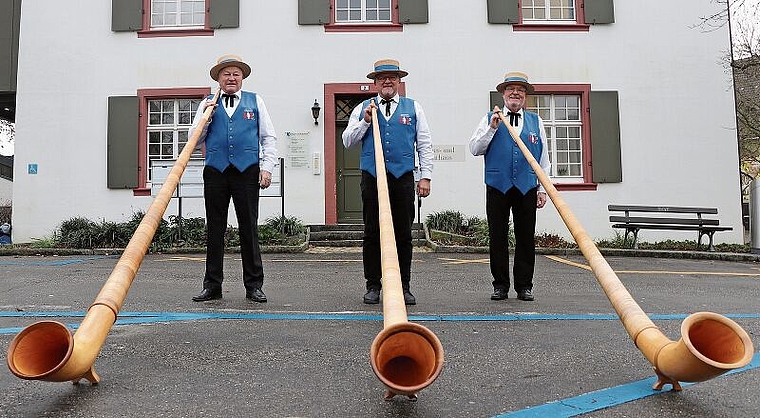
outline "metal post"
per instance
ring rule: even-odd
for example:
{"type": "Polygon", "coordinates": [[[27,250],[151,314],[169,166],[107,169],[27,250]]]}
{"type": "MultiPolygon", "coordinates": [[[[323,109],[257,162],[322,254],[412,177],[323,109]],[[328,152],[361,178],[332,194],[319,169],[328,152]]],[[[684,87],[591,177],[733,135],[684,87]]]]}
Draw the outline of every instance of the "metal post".
{"type": "Polygon", "coordinates": [[[750,203],[749,207],[750,223],[751,247],[751,252],[754,254],[760,254],[760,179],[755,178],[750,184],[750,203]]]}

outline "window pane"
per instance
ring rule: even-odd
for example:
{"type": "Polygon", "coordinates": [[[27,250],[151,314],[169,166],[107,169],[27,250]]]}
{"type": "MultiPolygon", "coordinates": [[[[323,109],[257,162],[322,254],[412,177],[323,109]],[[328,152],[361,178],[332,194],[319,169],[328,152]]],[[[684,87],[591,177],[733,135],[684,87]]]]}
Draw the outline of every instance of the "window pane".
{"type": "Polygon", "coordinates": [[[361,20],[361,11],[359,10],[351,10],[350,13],[350,20],[361,20]]]}
{"type": "Polygon", "coordinates": [[[378,14],[376,10],[367,10],[367,13],[366,18],[368,21],[373,20],[378,20],[378,14]]]}
{"type": "Polygon", "coordinates": [[[382,10],[380,13],[380,15],[379,20],[384,21],[390,21],[391,19],[391,15],[390,10],[382,10]]]}
{"type": "MultiPolygon", "coordinates": [[[[559,138],[567,138],[568,136],[568,132],[567,128],[563,127],[557,127],[556,130],[556,137],[559,138]]],[[[557,143],[558,143],[557,147],[560,149],[567,149],[560,145],[560,141],[558,139],[557,143]]],[[[564,143],[564,141],[561,142],[564,143]]]]}

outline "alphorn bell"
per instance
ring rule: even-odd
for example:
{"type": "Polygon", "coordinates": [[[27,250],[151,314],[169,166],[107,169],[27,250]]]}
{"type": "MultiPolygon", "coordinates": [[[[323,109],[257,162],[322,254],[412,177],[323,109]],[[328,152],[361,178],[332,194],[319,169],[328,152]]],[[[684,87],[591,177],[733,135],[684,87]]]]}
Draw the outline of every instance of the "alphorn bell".
{"type": "Polygon", "coordinates": [[[387,178],[376,110],[375,106],[371,107],[379,209],[383,312],[384,329],[376,336],[371,346],[370,359],[373,371],[387,389],[385,399],[389,400],[396,395],[404,395],[415,401],[417,392],[430,385],[438,376],[442,370],[444,359],[443,346],[435,334],[424,326],[409,322],[405,305],[389,197],[387,178]]]}
{"type": "Polygon", "coordinates": [[[536,174],[590,266],[596,278],[634,343],[654,367],[657,378],[653,388],[660,391],[665,384],[671,384],[673,390],[681,390],[680,382],[699,382],[711,379],[730,370],[746,366],[752,360],[754,348],[747,332],[729,318],[712,312],[698,312],[686,317],[681,326],[682,337],[676,342],[671,340],[660,331],[631,296],[551,182],[501,111],[496,108],[497,113],[536,174]]]}
{"type": "MultiPolygon", "coordinates": [[[[15,336],[8,349],[7,364],[12,373],[21,379],[62,382],[71,381],[76,384],[83,378],[96,385],[101,379],[94,369],[94,363],[126,297],[128,291],[162,219],[163,215],[184,171],[201,133],[214,110],[214,106],[209,106],[205,110],[196,130],[188,140],[160,190],[141,221],[107,280],[73,336],[65,325],[56,321],[39,321],[25,328],[15,336]]],[[[219,94],[218,90],[211,100],[215,103],[219,94]]]]}

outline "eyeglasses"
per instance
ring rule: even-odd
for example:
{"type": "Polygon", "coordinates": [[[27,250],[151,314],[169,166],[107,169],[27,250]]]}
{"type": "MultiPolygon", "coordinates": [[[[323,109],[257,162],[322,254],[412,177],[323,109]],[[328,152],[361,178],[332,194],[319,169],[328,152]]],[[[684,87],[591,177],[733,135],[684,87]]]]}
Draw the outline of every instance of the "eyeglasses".
{"type": "Polygon", "coordinates": [[[527,93],[527,91],[524,87],[520,86],[509,86],[505,87],[504,91],[513,92],[511,91],[522,93],[527,93]]]}
{"type": "Polygon", "coordinates": [[[386,81],[386,80],[394,82],[399,80],[397,75],[388,75],[386,76],[376,76],[375,79],[377,81],[386,81]]]}

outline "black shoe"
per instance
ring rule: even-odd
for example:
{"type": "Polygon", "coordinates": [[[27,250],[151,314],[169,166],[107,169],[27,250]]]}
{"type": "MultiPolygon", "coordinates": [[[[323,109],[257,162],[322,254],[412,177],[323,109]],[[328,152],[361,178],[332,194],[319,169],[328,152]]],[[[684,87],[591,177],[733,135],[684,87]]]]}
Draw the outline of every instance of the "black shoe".
{"type": "Polygon", "coordinates": [[[191,299],[196,302],[207,301],[217,299],[221,299],[222,295],[221,291],[214,292],[208,289],[203,289],[201,293],[191,299]]]}
{"type": "Polygon", "coordinates": [[[252,291],[247,291],[246,294],[246,299],[261,303],[265,303],[267,302],[267,298],[266,296],[261,289],[255,289],[252,291]]]}
{"type": "Polygon", "coordinates": [[[503,300],[508,298],[508,290],[500,288],[494,288],[494,291],[491,296],[491,300],[503,300]]]}
{"type": "Polygon", "coordinates": [[[534,301],[534,296],[532,295],[532,291],[529,289],[524,289],[526,290],[522,290],[518,291],[517,299],[524,301],[534,301]]]}
{"type": "Polygon", "coordinates": [[[408,290],[404,290],[403,294],[405,305],[416,305],[416,299],[412,293],[408,290]]]}
{"type": "Polygon", "coordinates": [[[373,289],[368,289],[368,290],[364,296],[363,301],[366,304],[378,304],[380,300],[380,289],[376,289],[372,288],[373,289]]]}

